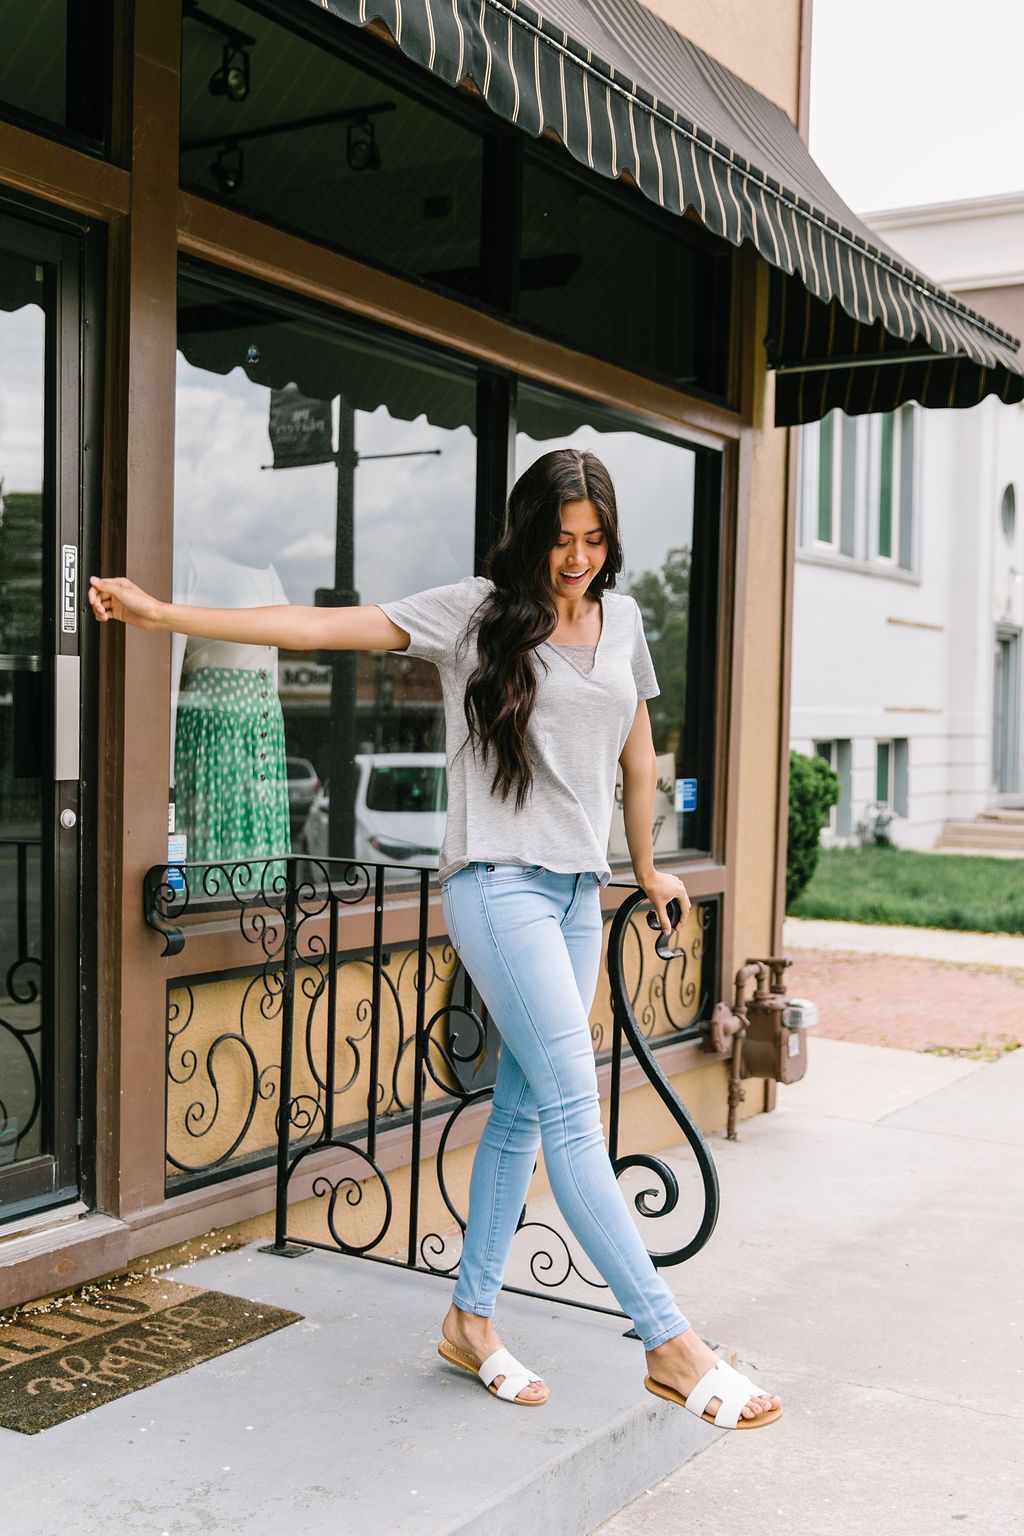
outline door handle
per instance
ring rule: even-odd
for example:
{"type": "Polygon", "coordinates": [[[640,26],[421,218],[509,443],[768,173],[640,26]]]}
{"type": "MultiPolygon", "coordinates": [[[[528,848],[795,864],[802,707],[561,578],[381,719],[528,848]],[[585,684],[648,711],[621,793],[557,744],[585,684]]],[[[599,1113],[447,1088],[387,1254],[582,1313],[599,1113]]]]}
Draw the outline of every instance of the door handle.
{"type": "Polygon", "coordinates": [[[80,658],[76,655],[57,655],[54,660],[54,781],[77,781],[80,776],[80,658]]]}

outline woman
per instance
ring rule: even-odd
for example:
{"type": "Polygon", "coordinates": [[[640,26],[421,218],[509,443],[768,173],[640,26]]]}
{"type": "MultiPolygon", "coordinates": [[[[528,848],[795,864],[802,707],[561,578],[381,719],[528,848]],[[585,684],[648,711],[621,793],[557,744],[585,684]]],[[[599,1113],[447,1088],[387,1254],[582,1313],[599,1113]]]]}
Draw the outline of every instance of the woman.
{"type": "Polygon", "coordinates": [[[549,1395],[544,1382],[503,1350],[491,1317],[540,1144],[554,1195],[574,1235],[630,1317],[646,1349],[648,1389],[725,1428],[761,1427],[782,1415],[780,1402],[714,1355],[687,1321],[648,1255],[617,1184],[604,1142],[588,1016],[596,987],[602,932],[599,890],[610,878],[607,853],[617,761],[622,766],[625,830],[635,876],[667,934],[669,901],[678,900],[684,917],[690,904],[683,882],[653,865],[652,818],[657,770],[646,700],[659,691],[636,600],[611,590],[623,564],[615,495],[609,473],[593,453],[564,449],[546,453],[521,476],[509,496],[504,532],[486,560],[487,573],[390,602],[335,610],[288,605],[228,610],[158,602],[124,579],[91,580],[90,601],[98,619],[240,643],[302,649],[402,650],[436,663],[442,679],[448,747],[448,813],[438,875],[448,932],[503,1038],[491,1112],[475,1158],[462,1262],[438,1349],[445,1359],[479,1375],[492,1394],[521,1405],[541,1405],[549,1395]]]}

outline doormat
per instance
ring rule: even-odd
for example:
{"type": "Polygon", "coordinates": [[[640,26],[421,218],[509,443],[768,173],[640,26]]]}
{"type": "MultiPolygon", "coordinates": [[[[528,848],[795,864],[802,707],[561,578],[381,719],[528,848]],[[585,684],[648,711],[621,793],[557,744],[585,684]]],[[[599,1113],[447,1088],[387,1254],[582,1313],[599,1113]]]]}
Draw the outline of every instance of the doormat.
{"type": "Polygon", "coordinates": [[[0,1426],[31,1435],[73,1417],[303,1319],[299,1313],[192,1285],[149,1276],[64,1301],[59,1307],[21,1311],[7,1322],[0,1319],[0,1426]]]}

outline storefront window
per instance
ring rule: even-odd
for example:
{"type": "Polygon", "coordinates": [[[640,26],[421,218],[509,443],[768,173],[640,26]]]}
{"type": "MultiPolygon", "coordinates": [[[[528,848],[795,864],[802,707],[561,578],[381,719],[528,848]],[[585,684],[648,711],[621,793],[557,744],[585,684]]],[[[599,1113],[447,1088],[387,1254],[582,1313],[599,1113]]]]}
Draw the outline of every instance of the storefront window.
{"type": "MultiPolygon", "coordinates": [[[[180,282],[175,505],[174,580],[176,599],[203,605],[368,604],[460,579],[473,571],[476,463],[475,378],[470,372],[362,333],[257,300],[189,271],[180,282]]],[[[436,868],[445,815],[443,711],[438,673],[428,662],[384,652],[289,653],[176,637],[173,645],[171,777],[177,834],[185,833],[188,860],[232,860],[295,852],[436,868]]]]}
{"type": "MultiPolygon", "coordinates": [[[[624,548],[624,568],[615,590],[632,594],[640,607],[661,693],[648,704],[659,768],[654,825],[656,854],[709,850],[714,786],[712,781],[720,510],[720,458],[716,454],[630,424],[589,405],[520,386],[517,417],[516,474],[553,447],[570,446],[593,451],[606,464],[615,484],[624,548]]],[[[621,813],[621,782],[609,845],[610,860],[629,859],[621,813]]]]}
{"type": "Polygon", "coordinates": [[[39,1079],[46,1074],[43,1008],[49,1006],[50,975],[42,967],[43,840],[43,790],[47,733],[45,703],[48,686],[46,651],[47,626],[44,599],[46,359],[48,314],[52,314],[53,292],[41,265],[0,252],[0,568],[4,576],[0,602],[0,1086],[0,1205],[3,1166],[45,1150],[39,1079]]]}
{"type": "Polygon", "coordinates": [[[726,388],[730,254],[727,246],[690,236],[682,220],[666,215],[651,217],[638,192],[633,199],[620,187],[612,196],[574,176],[527,158],[523,173],[522,234],[517,315],[521,323],[585,353],[600,357],[636,372],[661,376],[677,386],[723,396],[726,388]]]}
{"type": "Polygon", "coordinates": [[[81,142],[88,148],[102,148],[106,133],[109,92],[109,58],[111,43],[108,0],[0,0],[0,114],[38,131],[81,142]]]}
{"type": "Polygon", "coordinates": [[[203,6],[185,6],[182,40],[181,175],[183,184],[204,195],[362,258],[471,297],[479,293],[482,165],[482,137],[387,81],[234,0],[204,0],[203,6]]]}

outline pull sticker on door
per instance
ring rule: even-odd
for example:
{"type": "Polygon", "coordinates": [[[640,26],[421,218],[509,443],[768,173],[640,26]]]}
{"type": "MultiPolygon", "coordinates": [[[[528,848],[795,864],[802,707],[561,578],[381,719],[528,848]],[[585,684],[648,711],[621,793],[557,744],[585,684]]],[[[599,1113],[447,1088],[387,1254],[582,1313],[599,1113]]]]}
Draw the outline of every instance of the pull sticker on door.
{"type": "Polygon", "coordinates": [[[77,546],[65,544],[62,548],[62,595],[61,599],[62,633],[73,634],[77,632],[78,624],[78,553],[77,546]]]}

